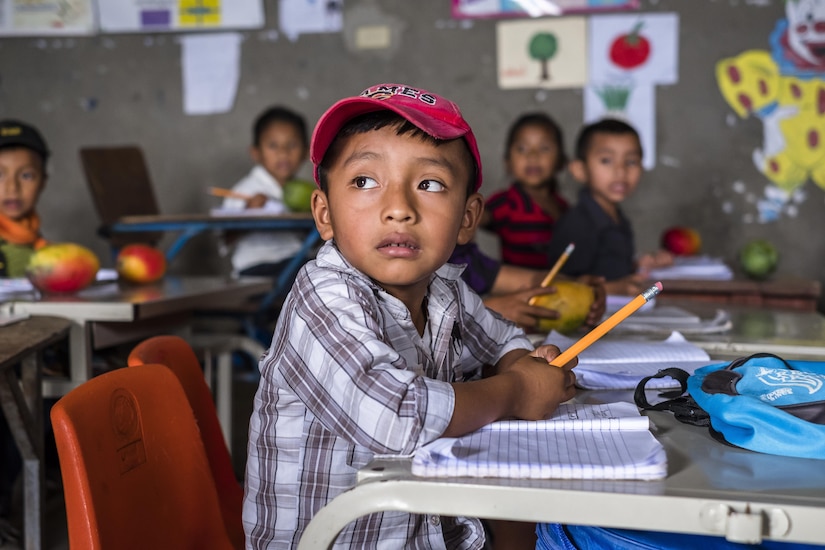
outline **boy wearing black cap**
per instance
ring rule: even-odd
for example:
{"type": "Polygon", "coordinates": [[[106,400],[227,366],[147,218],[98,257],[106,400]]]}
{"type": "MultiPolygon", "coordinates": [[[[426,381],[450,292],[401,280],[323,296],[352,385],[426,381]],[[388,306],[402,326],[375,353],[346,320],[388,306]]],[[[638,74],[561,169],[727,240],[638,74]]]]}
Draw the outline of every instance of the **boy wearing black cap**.
{"type": "Polygon", "coordinates": [[[0,125],[0,277],[22,277],[25,273],[25,269],[34,250],[44,245],[45,241],[40,234],[40,221],[35,209],[37,201],[46,183],[47,177],[45,168],[49,153],[47,146],[41,135],[34,127],[16,120],[1,120],[0,125]]]}
{"type": "MultiPolygon", "coordinates": [[[[250,424],[244,517],[248,548],[295,548],[310,520],[328,501],[355,485],[356,473],[377,454],[407,454],[438,437],[462,435],[500,418],[541,419],[574,394],[573,363],[560,370],[547,364],[559,351],[551,345],[533,349],[521,330],[485,308],[480,298],[459,279],[460,268],[446,263],[455,245],[471,239],[482,211],[480,159],[474,135],[455,104],[434,94],[405,85],[383,84],[336,103],[320,118],[312,137],[311,156],[319,189],[313,193],[312,210],[319,232],[326,241],[315,259],[303,267],[281,311],[270,348],[260,362],[261,379],[250,424]],[[493,365],[497,374],[482,379],[482,366],[493,365]]],[[[363,517],[347,526],[337,538],[336,547],[483,548],[485,536],[478,520],[387,512],[363,517]]]]}

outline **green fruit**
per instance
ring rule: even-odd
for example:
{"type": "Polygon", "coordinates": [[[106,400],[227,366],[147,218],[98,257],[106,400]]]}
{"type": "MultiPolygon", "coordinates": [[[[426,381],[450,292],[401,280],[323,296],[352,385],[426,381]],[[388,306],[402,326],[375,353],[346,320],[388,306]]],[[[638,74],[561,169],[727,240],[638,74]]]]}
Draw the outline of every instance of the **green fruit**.
{"type": "Polygon", "coordinates": [[[293,180],[286,183],[283,187],[283,191],[284,203],[291,212],[311,212],[311,196],[316,187],[314,183],[302,180],[293,180]]]}
{"type": "Polygon", "coordinates": [[[759,239],[750,242],[741,249],[739,255],[740,264],[745,274],[749,277],[759,280],[767,278],[777,267],[779,256],[778,251],[769,241],[759,239]]]}
{"type": "Polygon", "coordinates": [[[539,319],[536,329],[542,332],[548,332],[555,330],[563,334],[569,334],[577,330],[582,326],[588,315],[592,304],[595,298],[594,292],[591,286],[572,281],[554,281],[551,286],[557,288],[555,293],[537,296],[536,305],[557,311],[561,315],[556,319],[539,319]]]}

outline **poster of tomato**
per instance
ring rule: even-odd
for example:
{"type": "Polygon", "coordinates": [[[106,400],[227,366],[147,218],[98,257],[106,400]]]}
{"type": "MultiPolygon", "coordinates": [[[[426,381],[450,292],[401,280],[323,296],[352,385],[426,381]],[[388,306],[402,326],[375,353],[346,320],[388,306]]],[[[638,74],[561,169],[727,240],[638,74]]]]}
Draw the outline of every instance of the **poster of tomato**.
{"type": "Polygon", "coordinates": [[[656,161],[655,86],[663,84],[674,84],[678,78],[678,15],[669,13],[652,14],[596,16],[590,18],[588,32],[588,82],[584,97],[584,122],[591,122],[604,117],[610,117],[625,120],[635,127],[640,135],[644,152],[643,165],[648,170],[655,167],[656,161]]]}
{"type": "Polygon", "coordinates": [[[589,18],[589,81],[594,82],[601,82],[614,79],[630,79],[637,84],[674,84],[678,78],[678,15],[671,13],[615,15],[595,16],[589,18]]]}

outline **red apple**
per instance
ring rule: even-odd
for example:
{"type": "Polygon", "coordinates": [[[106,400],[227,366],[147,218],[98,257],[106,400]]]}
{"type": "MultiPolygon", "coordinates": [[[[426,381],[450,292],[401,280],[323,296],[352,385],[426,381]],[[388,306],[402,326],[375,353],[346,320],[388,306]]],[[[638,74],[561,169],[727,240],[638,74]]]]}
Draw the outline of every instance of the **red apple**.
{"type": "Polygon", "coordinates": [[[35,252],[30,259],[26,271],[27,276],[36,288],[45,293],[70,293],[78,291],[90,285],[95,279],[99,266],[99,260],[92,251],[80,245],[72,243],[56,243],[46,245],[35,252]]]}
{"type": "Polygon", "coordinates": [[[131,244],[122,248],[118,254],[116,262],[116,269],[120,277],[126,281],[140,284],[153,282],[158,280],[164,276],[166,269],[166,260],[163,252],[151,246],[143,244],[131,244]]]}
{"type": "Polygon", "coordinates": [[[701,239],[697,231],[688,227],[679,226],[669,228],[662,233],[661,246],[675,255],[693,255],[699,253],[701,246],[701,239]]]}

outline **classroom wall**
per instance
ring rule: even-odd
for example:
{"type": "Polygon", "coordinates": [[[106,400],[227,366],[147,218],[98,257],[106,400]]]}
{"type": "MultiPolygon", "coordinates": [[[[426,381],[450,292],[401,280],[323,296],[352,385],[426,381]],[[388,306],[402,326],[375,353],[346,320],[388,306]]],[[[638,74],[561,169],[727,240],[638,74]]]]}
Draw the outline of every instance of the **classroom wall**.
{"type": "MultiPolygon", "coordinates": [[[[138,144],[144,149],[163,213],[205,211],[219,203],[203,191],[210,186],[229,187],[249,170],[250,125],[256,114],[269,104],[282,103],[301,111],[312,124],[334,100],[385,80],[425,87],[457,100],[476,132],[484,162],[486,195],[506,185],[502,161],[504,136],[509,123],[523,111],[547,110],[564,126],[568,150],[582,119],[582,90],[500,90],[496,78],[496,22],[492,20],[457,21],[450,18],[449,1],[345,0],[344,8],[345,33],[305,34],[293,42],[277,31],[277,0],[266,0],[267,28],[243,32],[241,79],[233,110],[221,115],[185,116],[182,109],[180,47],[177,34],[104,35],[88,38],[0,38],[0,115],[29,120],[42,130],[55,154],[50,166],[51,179],[40,206],[45,236],[53,240],[71,240],[90,246],[111,266],[105,242],[95,234],[98,222],[77,155],[81,145],[138,144]],[[355,23],[384,21],[395,30],[392,48],[377,52],[351,51],[347,34],[355,23]]],[[[768,36],[785,11],[782,0],[641,0],[642,12],[677,12],[680,20],[678,84],[657,87],[657,162],[625,207],[635,226],[640,250],[656,248],[661,229],[678,223],[697,227],[704,239],[704,253],[722,257],[735,266],[736,251],[751,238],[770,238],[782,251],[780,274],[824,280],[825,238],[825,191],[808,182],[803,188],[806,199],[796,204],[796,212],[771,223],[758,223],[755,204],[769,182],[753,165],[752,151],[763,144],[762,121],[736,117],[720,95],[713,68],[719,59],[751,49],[769,49],[768,36]]],[[[172,267],[175,272],[221,273],[229,267],[226,259],[217,256],[214,238],[207,236],[192,242],[172,267]]],[[[574,199],[577,185],[566,177],[561,184],[564,194],[574,199]]],[[[497,255],[495,240],[481,234],[482,247],[497,255]]]]}

